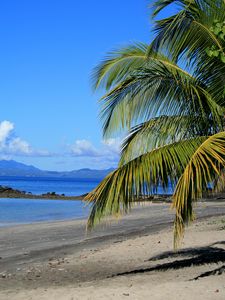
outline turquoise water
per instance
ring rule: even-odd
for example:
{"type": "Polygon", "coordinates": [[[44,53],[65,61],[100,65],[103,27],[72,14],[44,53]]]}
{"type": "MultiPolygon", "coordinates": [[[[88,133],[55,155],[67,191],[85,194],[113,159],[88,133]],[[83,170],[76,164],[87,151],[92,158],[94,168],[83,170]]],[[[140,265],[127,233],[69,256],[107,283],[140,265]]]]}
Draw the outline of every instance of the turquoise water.
{"type": "MultiPolygon", "coordinates": [[[[89,208],[85,206],[83,202],[78,200],[74,201],[51,200],[25,199],[0,199],[0,227],[48,221],[55,221],[73,219],[88,217],[89,208]]],[[[82,180],[75,179],[35,178],[17,177],[13,178],[5,177],[0,177],[0,184],[6,186],[35,194],[40,194],[48,192],[55,192],[59,194],[72,195],[81,195],[87,193],[97,186],[99,180],[82,180]]]]}

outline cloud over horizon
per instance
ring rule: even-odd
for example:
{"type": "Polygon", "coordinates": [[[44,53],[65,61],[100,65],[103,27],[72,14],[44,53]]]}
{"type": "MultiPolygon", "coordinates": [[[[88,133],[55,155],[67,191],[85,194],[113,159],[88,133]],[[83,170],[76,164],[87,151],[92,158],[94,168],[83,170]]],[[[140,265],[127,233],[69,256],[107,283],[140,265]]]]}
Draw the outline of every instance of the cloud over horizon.
{"type": "Polygon", "coordinates": [[[74,156],[78,156],[77,157],[81,156],[94,157],[98,157],[100,154],[98,150],[94,147],[90,141],[83,139],[81,140],[76,140],[72,146],[71,144],[71,149],[70,153],[74,156]]]}
{"type": "Polygon", "coordinates": [[[50,154],[48,151],[44,150],[39,150],[33,149],[29,143],[16,135],[15,132],[15,128],[14,123],[11,122],[7,120],[3,120],[5,121],[0,122],[0,152],[1,156],[11,155],[20,156],[49,156],[50,154]]]}
{"type": "Polygon", "coordinates": [[[109,166],[110,165],[114,166],[118,163],[120,151],[121,141],[120,139],[116,139],[112,138],[114,139],[110,139],[103,141],[102,140],[101,146],[98,148],[93,145],[89,140],[84,139],[80,140],[76,140],[70,147],[69,153],[74,157],[85,158],[91,160],[94,164],[101,163],[101,165],[109,166]]]}
{"type": "Polygon", "coordinates": [[[44,164],[48,165],[50,161],[56,165],[58,160],[62,159],[61,165],[65,165],[66,169],[73,165],[77,165],[81,167],[105,168],[116,167],[118,163],[119,159],[121,140],[112,138],[101,142],[100,146],[96,147],[90,140],[84,139],[78,139],[73,143],[55,151],[54,153],[47,150],[34,149],[30,143],[19,136],[17,136],[15,126],[13,122],[6,120],[0,122],[0,159],[15,159],[19,158],[28,160],[32,164],[35,159],[43,158],[44,164]],[[48,157],[48,160],[44,159],[48,157]]]}

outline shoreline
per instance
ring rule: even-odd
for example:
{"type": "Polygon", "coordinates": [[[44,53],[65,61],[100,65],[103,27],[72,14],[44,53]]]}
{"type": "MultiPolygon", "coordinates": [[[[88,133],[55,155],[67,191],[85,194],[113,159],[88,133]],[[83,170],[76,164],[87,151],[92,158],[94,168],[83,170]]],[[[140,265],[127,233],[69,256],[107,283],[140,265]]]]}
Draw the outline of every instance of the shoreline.
{"type": "MultiPolygon", "coordinates": [[[[83,201],[88,194],[89,193],[81,194],[83,195],[71,196],[67,196],[63,194],[57,194],[54,192],[49,192],[42,194],[33,194],[29,192],[19,190],[6,186],[0,186],[0,199],[26,199],[47,200],[81,200],[83,201]]],[[[142,202],[171,203],[171,199],[172,195],[170,194],[154,194],[156,195],[143,196],[134,201],[135,202],[141,203],[142,202]]]]}
{"type": "Polygon", "coordinates": [[[76,196],[67,196],[63,194],[57,194],[54,192],[50,192],[42,194],[33,194],[28,192],[15,189],[12,188],[7,186],[0,186],[0,199],[8,199],[6,198],[13,199],[31,199],[54,200],[83,200],[87,194],[84,194],[76,196]]]}
{"type": "MultiPolygon", "coordinates": [[[[54,223],[60,223],[64,224],[65,222],[82,221],[87,219],[88,218],[84,216],[80,216],[82,217],[62,219],[46,220],[42,221],[38,221],[23,223],[5,223],[8,225],[1,225],[1,222],[0,225],[0,230],[6,228],[13,228],[23,226],[30,226],[38,224],[44,224],[46,225],[54,223]]],[[[41,198],[40,200],[42,200],[41,198]]]]}
{"type": "Polygon", "coordinates": [[[217,202],[199,204],[197,208],[197,220],[186,231],[181,252],[175,255],[172,245],[173,236],[172,232],[173,228],[172,224],[174,215],[169,209],[169,204],[148,204],[142,208],[137,206],[130,214],[125,216],[117,222],[111,220],[111,226],[101,225],[88,235],[85,231],[86,220],[67,221],[22,225],[0,230],[0,299],[4,300],[15,299],[21,300],[36,299],[51,300],[57,298],[63,300],[74,299],[90,299],[90,293],[93,299],[123,299],[129,294],[130,299],[147,299],[151,296],[153,300],[164,299],[198,299],[214,299],[214,291],[219,290],[216,299],[224,299],[225,293],[224,282],[225,276],[212,276],[203,280],[189,281],[206,272],[221,267],[220,259],[225,262],[225,249],[223,249],[225,226],[225,203],[217,202]],[[191,266],[174,269],[172,265],[189,259],[191,266]],[[198,255],[204,255],[202,265],[197,264],[198,255]],[[165,264],[166,269],[158,270],[159,266],[165,264]],[[189,288],[181,291],[180,286],[189,288]],[[213,256],[210,251],[217,251],[213,256]],[[212,262],[215,257],[218,261],[212,262]]]}
{"type": "MultiPolygon", "coordinates": [[[[64,194],[58,194],[55,192],[49,192],[42,194],[33,194],[30,192],[23,191],[16,189],[14,189],[8,186],[1,186],[0,184],[0,199],[8,199],[6,198],[13,199],[27,199],[48,200],[84,200],[84,198],[89,194],[87,193],[80,195],[72,196],[68,196],[64,194]]],[[[159,202],[170,203],[171,201],[171,194],[154,194],[156,195],[143,196],[134,201],[135,202],[142,202],[149,201],[147,202],[154,201],[159,202]]]]}
{"type": "Polygon", "coordinates": [[[3,199],[14,199],[21,200],[19,199],[36,200],[71,200],[84,200],[85,196],[86,195],[76,196],[60,196],[36,195],[32,194],[32,195],[25,194],[20,196],[11,194],[12,195],[2,195],[0,192],[0,202],[2,198],[3,199]]]}
{"type": "MultiPolygon", "coordinates": [[[[147,203],[138,205],[132,209],[130,213],[118,219],[112,218],[107,219],[100,224],[91,232],[86,232],[86,224],[87,218],[64,220],[45,221],[41,222],[17,225],[9,227],[2,227],[0,231],[0,258],[1,256],[0,264],[5,256],[13,256],[18,255],[18,248],[22,254],[25,248],[27,251],[35,251],[51,249],[70,246],[73,248],[74,245],[89,241],[101,241],[112,240],[121,238],[134,237],[141,235],[150,234],[154,233],[169,226],[172,228],[174,217],[174,212],[170,209],[170,205],[162,203],[158,204],[154,203],[147,203]]],[[[197,216],[196,221],[217,216],[225,216],[225,203],[217,202],[206,202],[198,204],[196,211],[197,216]]]]}

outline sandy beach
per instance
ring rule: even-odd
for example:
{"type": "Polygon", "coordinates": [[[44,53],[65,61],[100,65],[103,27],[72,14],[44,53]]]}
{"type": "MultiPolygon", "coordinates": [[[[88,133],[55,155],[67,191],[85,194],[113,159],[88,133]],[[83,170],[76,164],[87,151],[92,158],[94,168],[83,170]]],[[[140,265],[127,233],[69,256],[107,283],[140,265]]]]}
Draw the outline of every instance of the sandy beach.
{"type": "Polygon", "coordinates": [[[86,220],[63,221],[63,222],[33,224],[0,229],[0,299],[5,300],[10,299],[51,299],[73,300],[78,299],[156,299],[225,299],[225,273],[221,272],[225,269],[225,204],[221,202],[205,202],[199,204],[197,208],[197,221],[187,229],[181,248],[178,252],[173,252],[173,230],[172,226],[173,214],[168,204],[151,204],[133,209],[132,213],[115,222],[111,222],[111,226],[102,225],[90,234],[86,234],[85,229],[86,220]]]}

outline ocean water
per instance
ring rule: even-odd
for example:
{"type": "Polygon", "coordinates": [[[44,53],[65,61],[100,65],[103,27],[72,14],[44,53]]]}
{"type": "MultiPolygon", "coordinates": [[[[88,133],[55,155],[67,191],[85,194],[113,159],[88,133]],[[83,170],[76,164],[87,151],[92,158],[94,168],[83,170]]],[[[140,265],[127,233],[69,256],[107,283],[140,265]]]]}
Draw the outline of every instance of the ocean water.
{"type": "MultiPolygon", "coordinates": [[[[26,199],[0,199],[0,227],[39,222],[65,220],[83,218],[88,215],[89,209],[83,202],[78,200],[74,201],[26,199]]],[[[38,178],[16,177],[12,178],[8,177],[0,177],[0,185],[7,186],[34,194],[40,194],[50,192],[55,192],[59,194],[72,195],[81,195],[87,193],[97,186],[100,180],[81,179],[47,178],[38,178]]]]}
{"type": "Polygon", "coordinates": [[[82,202],[78,200],[76,201],[49,200],[27,199],[0,199],[0,227],[10,226],[40,222],[49,221],[54,221],[74,219],[83,218],[88,215],[89,208],[82,202]]]}
{"type": "Polygon", "coordinates": [[[49,192],[55,192],[58,194],[64,194],[68,196],[72,195],[75,196],[84,194],[90,191],[96,187],[101,180],[88,179],[58,178],[34,177],[0,177],[0,185],[4,186],[8,186],[22,191],[30,192],[33,194],[41,194],[49,192]]]}
{"type": "MultiPolygon", "coordinates": [[[[77,200],[73,201],[69,200],[49,200],[27,199],[4,199],[0,198],[0,227],[39,222],[65,220],[81,218],[87,217],[89,212],[89,207],[81,201],[77,200]]],[[[33,194],[41,194],[49,192],[55,192],[58,194],[64,194],[68,196],[73,195],[81,195],[89,192],[97,186],[100,180],[86,179],[45,178],[19,177],[0,177],[0,185],[7,186],[23,191],[30,192],[33,194]]],[[[157,193],[161,194],[165,193],[162,188],[159,187],[157,193]]],[[[167,193],[172,193],[172,189],[171,187],[167,193]]]]}

